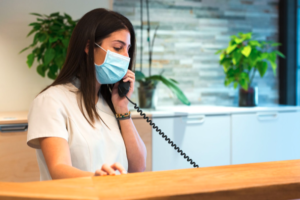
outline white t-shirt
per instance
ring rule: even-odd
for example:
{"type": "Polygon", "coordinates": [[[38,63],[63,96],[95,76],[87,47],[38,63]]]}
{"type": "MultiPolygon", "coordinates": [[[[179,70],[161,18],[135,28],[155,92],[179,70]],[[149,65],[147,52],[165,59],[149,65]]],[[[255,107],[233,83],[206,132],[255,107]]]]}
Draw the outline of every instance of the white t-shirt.
{"type": "Polygon", "coordinates": [[[104,163],[111,165],[116,162],[120,163],[128,172],[128,163],[124,141],[119,128],[117,120],[106,102],[100,94],[97,104],[97,110],[100,116],[106,124],[106,125],[100,120],[96,120],[94,125],[95,129],[89,124],[82,114],[78,105],[76,92],[78,89],[71,83],[62,85],[52,86],[35,98],[30,108],[28,116],[28,127],[27,142],[28,146],[36,149],[37,157],[40,173],[40,181],[52,180],[51,176],[48,169],[42,152],[40,146],[38,138],[47,137],[59,137],[68,141],[71,156],[72,166],[84,171],[94,172],[102,167],[104,163]]]}

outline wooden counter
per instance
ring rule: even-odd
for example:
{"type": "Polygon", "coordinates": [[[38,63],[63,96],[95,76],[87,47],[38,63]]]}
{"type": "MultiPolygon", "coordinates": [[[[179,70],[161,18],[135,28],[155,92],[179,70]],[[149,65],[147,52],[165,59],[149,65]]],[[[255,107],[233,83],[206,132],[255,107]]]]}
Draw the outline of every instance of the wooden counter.
{"type": "Polygon", "coordinates": [[[94,177],[90,177],[40,182],[22,183],[0,183],[0,199],[51,199],[153,199],[199,199],[203,200],[210,199],[227,200],[244,199],[270,199],[274,200],[283,199],[295,199],[300,198],[300,160],[293,160],[289,161],[284,161],[226,166],[203,168],[166,171],[138,173],[114,176],[94,177]]]}
{"type": "Polygon", "coordinates": [[[38,181],[40,180],[39,175],[38,163],[37,162],[35,150],[27,146],[27,111],[22,111],[20,112],[1,112],[0,115],[0,182],[21,182],[38,181]]]}
{"type": "Polygon", "coordinates": [[[18,111],[14,112],[1,112],[0,115],[0,124],[18,124],[27,123],[27,119],[28,111],[18,111]]]}

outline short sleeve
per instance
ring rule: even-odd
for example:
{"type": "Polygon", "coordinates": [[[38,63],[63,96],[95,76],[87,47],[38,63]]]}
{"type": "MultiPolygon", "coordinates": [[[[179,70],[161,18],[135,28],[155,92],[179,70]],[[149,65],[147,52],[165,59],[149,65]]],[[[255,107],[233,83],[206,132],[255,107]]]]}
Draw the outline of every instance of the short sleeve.
{"type": "Polygon", "coordinates": [[[68,133],[66,123],[67,125],[67,117],[65,109],[63,105],[60,101],[55,99],[49,95],[43,95],[43,93],[34,99],[29,111],[28,116],[28,126],[27,141],[27,145],[31,147],[36,149],[40,149],[39,138],[48,137],[58,137],[66,139],[68,142],[68,133]]]}

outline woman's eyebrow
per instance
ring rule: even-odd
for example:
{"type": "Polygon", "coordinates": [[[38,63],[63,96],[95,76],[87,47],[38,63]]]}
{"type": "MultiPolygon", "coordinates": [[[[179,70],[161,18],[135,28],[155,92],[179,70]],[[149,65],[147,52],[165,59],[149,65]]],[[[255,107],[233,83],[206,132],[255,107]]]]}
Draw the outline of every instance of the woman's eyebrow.
{"type": "MultiPolygon", "coordinates": [[[[120,40],[115,40],[113,41],[119,42],[126,46],[126,43],[120,40]]],[[[130,43],[128,46],[131,47],[130,43]]]]}

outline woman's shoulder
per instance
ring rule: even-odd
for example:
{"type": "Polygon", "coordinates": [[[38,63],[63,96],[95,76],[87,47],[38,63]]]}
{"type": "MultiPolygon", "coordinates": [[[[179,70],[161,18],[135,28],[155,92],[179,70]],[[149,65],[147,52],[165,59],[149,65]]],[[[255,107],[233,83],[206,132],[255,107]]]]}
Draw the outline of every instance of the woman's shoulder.
{"type": "Polygon", "coordinates": [[[57,97],[65,95],[68,95],[76,93],[78,89],[71,83],[67,83],[65,84],[61,84],[53,86],[51,86],[39,94],[38,95],[37,97],[43,97],[48,96],[57,97]]]}
{"type": "Polygon", "coordinates": [[[76,89],[77,88],[70,83],[66,83],[68,84],[61,84],[53,86],[51,86],[44,91],[39,94],[35,97],[34,102],[47,101],[54,101],[62,103],[66,103],[75,97],[76,89]],[[46,99],[48,100],[45,100],[46,99]]]}

